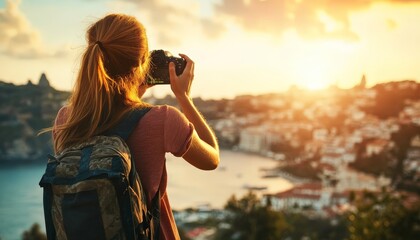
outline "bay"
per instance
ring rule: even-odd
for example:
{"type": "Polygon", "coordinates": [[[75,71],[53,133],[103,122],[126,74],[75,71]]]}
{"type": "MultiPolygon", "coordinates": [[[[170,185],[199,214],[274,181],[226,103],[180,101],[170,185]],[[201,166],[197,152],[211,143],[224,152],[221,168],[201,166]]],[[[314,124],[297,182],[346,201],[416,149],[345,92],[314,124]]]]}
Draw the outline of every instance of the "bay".
{"type": "Polygon", "coordinates": [[[209,205],[214,208],[222,208],[229,198],[234,194],[238,197],[242,196],[248,192],[250,188],[266,188],[266,189],[254,192],[258,195],[266,193],[273,193],[285,190],[292,187],[292,183],[282,178],[263,178],[264,173],[261,169],[269,169],[277,166],[276,161],[270,159],[255,155],[231,151],[221,151],[220,157],[221,161],[217,169],[210,171],[199,170],[188,163],[181,158],[177,158],[171,155],[167,155],[167,161],[168,183],[167,190],[170,202],[173,209],[182,209],[204,205],[209,205]]]}
{"type": "MultiPolygon", "coordinates": [[[[167,159],[168,183],[167,190],[172,208],[179,210],[190,207],[205,205],[215,208],[222,208],[229,198],[234,194],[239,197],[245,194],[249,187],[259,187],[265,189],[256,193],[260,194],[277,192],[289,188],[293,185],[287,180],[280,178],[262,178],[262,169],[276,167],[276,162],[270,159],[238,152],[228,151],[221,151],[221,161],[219,167],[212,171],[204,171],[197,169],[182,159],[168,154],[167,159]]],[[[0,240],[11,240],[20,239],[23,232],[31,227],[33,223],[39,223],[45,233],[42,202],[42,189],[37,185],[46,167],[42,164],[32,165],[9,165],[0,167],[0,240]]]]}

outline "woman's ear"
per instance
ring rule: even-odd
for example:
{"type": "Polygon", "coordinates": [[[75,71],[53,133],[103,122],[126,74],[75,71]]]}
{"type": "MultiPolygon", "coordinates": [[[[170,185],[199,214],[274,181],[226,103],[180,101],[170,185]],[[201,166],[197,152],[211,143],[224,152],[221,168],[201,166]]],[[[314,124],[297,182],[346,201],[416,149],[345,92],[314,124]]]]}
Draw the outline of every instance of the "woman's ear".
{"type": "Polygon", "coordinates": [[[148,88],[152,87],[154,85],[147,85],[144,81],[138,88],[138,95],[140,98],[144,95],[148,88]]]}

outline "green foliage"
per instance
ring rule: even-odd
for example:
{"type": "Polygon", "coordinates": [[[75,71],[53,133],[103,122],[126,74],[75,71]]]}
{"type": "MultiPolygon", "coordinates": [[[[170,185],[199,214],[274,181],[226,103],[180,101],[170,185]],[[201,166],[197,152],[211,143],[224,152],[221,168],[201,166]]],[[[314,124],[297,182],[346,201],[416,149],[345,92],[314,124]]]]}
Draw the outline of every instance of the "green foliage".
{"type": "Polygon", "coordinates": [[[357,208],[348,215],[348,228],[350,235],[349,240],[362,240],[366,239],[373,240],[406,240],[417,239],[420,234],[420,207],[418,203],[413,206],[406,207],[404,203],[406,199],[403,195],[394,194],[384,189],[378,194],[371,192],[364,192],[362,196],[355,199],[354,203],[357,208]]]}
{"type": "Polygon", "coordinates": [[[413,182],[413,174],[411,177],[409,173],[404,173],[403,169],[404,163],[407,158],[407,153],[411,145],[412,139],[420,135],[420,127],[412,123],[407,124],[400,124],[398,131],[392,133],[391,138],[394,146],[390,149],[384,149],[383,152],[369,156],[366,155],[366,145],[375,139],[366,139],[364,140],[356,146],[357,154],[355,162],[349,164],[350,166],[360,171],[378,176],[380,175],[384,175],[392,178],[393,182],[397,189],[415,192],[420,192],[420,184],[413,182]],[[406,183],[412,183],[410,186],[406,183]]]}
{"type": "MultiPolygon", "coordinates": [[[[375,105],[364,108],[365,112],[378,117],[384,119],[397,116],[401,112],[405,106],[406,100],[416,100],[420,98],[420,89],[417,84],[415,88],[411,87],[401,88],[397,86],[403,82],[389,82],[391,83],[380,84],[374,87],[377,92],[375,99],[375,105]]],[[[407,80],[406,83],[410,83],[407,80]]]]}
{"type": "Polygon", "coordinates": [[[41,231],[40,226],[40,225],[36,223],[34,224],[33,224],[29,230],[25,231],[24,232],[22,235],[22,240],[47,240],[47,238],[45,234],[41,231]]]}
{"type": "Polygon", "coordinates": [[[418,201],[409,201],[408,196],[400,193],[384,189],[380,193],[364,192],[361,196],[353,193],[350,199],[356,208],[345,214],[333,217],[324,218],[311,215],[308,211],[298,212],[276,212],[270,208],[270,201],[267,201],[267,206],[262,205],[257,196],[251,192],[239,200],[233,195],[226,204],[225,209],[228,213],[224,221],[229,226],[218,229],[215,240],[228,239],[248,240],[259,239],[310,239],[337,240],[341,239],[354,240],[415,240],[420,236],[420,205],[418,201]]]}
{"type": "Polygon", "coordinates": [[[347,219],[344,215],[331,218],[312,217],[306,212],[279,212],[271,209],[269,199],[267,202],[267,206],[263,206],[255,194],[250,192],[242,198],[238,199],[234,196],[231,197],[225,207],[229,213],[224,222],[229,224],[229,228],[219,228],[214,240],[230,239],[247,240],[262,239],[267,240],[274,239],[278,240],[283,239],[309,239],[314,240],[318,239],[329,240],[334,240],[345,239],[348,237],[347,226],[347,219]]]}
{"type": "Polygon", "coordinates": [[[291,226],[290,230],[286,232],[286,239],[303,239],[308,238],[312,240],[320,239],[325,240],[334,240],[345,239],[348,237],[346,217],[342,216],[323,218],[318,217],[312,218],[307,216],[309,215],[302,212],[303,213],[292,212],[294,213],[286,213],[285,216],[287,223],[291,226]]]}
{"type": "Polygon", "coordinates": [[[392,134],[391,138],[395,145],[392,151],[393,156],[398,160],[393,178],[394,182],[399,180],[403,174],[403,164],[406,159],[407,155],[407,151],[411,144],[412,139],[416,136],[420,136],[420,127],[414,124],[404,124],[400,126],[398,131],[392,134]]]}
{"type": "Polygon", "coordinates": [[[281,239],[285,231],[289,227],[286,222],[282,213],[274,211],[268,206],[263,206],[257,196],[250,191],[247,195],[240,199],[238,199],[234,196],[231,197],[225,207],[225,208],[229,213],[226,222],[230,224],[230,227],[226,229],[220,229],[216,235],[215,239],[221,239],[256,240],[258,239],[273,240],[281,239]]]}
{"type": "Polygon", "coordinates": [[[383,152],[378,154],[374,154],[370,156],[365,156],[363,152],[363,154],[358,154],[355,161],[354,162],[349,164],[352,167],[360,171],[375,175],[376,176],[384,175],[387,176],[392,176],[395,163],[394,159],[387,152],[383,152]]]}

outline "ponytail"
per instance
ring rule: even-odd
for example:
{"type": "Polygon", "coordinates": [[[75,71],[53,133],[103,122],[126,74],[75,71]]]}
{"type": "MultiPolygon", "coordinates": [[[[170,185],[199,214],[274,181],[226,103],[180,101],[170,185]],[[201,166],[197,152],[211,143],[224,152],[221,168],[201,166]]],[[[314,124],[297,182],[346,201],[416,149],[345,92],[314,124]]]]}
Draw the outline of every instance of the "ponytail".
{"type": "Polygon", "coordinates": [[[73,92],[69,100],[67,118],[64,124],[56,127],[56,133],[54,141],[54,147],[57,152],[67,147],[104,132],[115,126],[127,112],[136,107],[143,105],[138,95],[138,87],[144,79],[148,64],[148,56],[147,45],[144,28],[137,21],[133,22],[134,18],[123,15],[109,15],[95,24],[88,30],[88,45],[82,57],[79,73],[77,77],[73,92]],[[118,30],[120,28],[106,28],[106,25],[130,25],[121,28],[124,34],[134,35],[123,39],[117,33],[102,31],[108,29],[118,30]],[[111,38],[116,36],[120,37],[119,41],[132,40],[130,44],[112,44],[111,38]],[[105,40],[99,40],[98,33],[102,33],[105,40]],[[132,28],[138,31],[127,31],[132,28]],[[142,42],[140,37],[144,38],[142,42]]]}

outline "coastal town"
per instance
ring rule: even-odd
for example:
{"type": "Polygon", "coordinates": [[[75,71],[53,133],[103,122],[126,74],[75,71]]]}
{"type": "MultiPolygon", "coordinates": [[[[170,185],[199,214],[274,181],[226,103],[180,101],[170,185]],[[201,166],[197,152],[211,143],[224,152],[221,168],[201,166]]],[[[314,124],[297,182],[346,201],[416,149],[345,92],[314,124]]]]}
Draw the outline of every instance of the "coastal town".
{"type": "MultiPolygon", "coordinates": [[[[265,156],[278,162],[278,167],[274,169],[264,169],[262,177],[272,178],[279,177],[288,179],[295,184],[291,189],[281,192],[264,193],[261,201],[264,206],[268,204],[276,211],[298,211],[322,218],[329,218],[346,213],[354,208],[351,202],[365,191],[378,193],[387,188],[403,192],[408,196],[404,201],[408,205],[419,201],[420,177],[420,85],[413,81],[406,81],[387,83],[370,88],[366,87],[366,77],[362,76],[360,84],[351,89],[343,90],[335,87],[317,92],[312,92],[295,88],[283,94],[273,94],[261,96],[240,96],[231,101],[227,101],[224,105],[214,104],[200,107],[204,115],[215,116],[210,121],[222,144],[234,150],[265,156]]],[[[223,219],[223,212],[209,210],[207,205],[187,213],[182,211],[176,214],[178,222],[190,222],[214,217],[223,219]]],[[[211,239],[214,228],[199,227],[190,229],[187,233],[191,239],[211,239]]],[[[254,191],[264,190],[264,186],[255,186],[254,191]]]]}
{"type": "MultiPolygon", "coordinates": [[[[405,194],[404,203],[409,206],[419,202],[420,186],[420,84],[414,81],[403,81],[383,83],[372,87],[367,87],[367,78],[363,75],[359,84],[350,89],[341,89],[335,86],[323,90],[313,91],[292,87],[286,92],[254,96],[244,95],[230,99],[206,100],[195,98],[195,103],[215,131],[221,147],[226,149],[264,156],[276,162],[277,167],[270,169],[261,169],[261,178],[284,178],[293,183],[293,187],[281,192],[266,192],[264,186],[248,186],[249,190],[257,194],[261,205],[270,207],[273,211],[300,213],[319,219],[333,219],[354,210],[354,199],[366,192],[379,193],[385,189],[392,189],[392,193],[405,194]]],[[[37,136],[38,131],[51,126],[58,110],[64,105],[70,93],[56,90],[49,85],[46,75],[42,73],[38,85],[29,80],[26,85],[16,86],[10,83],[0,82],[1,97],[0,120],[0,164],[38,161],[51,149],[50,134],[37,136]]],[[[186,239],[213,239],[218,229],[230,229],[231,225],[227,218],[230,212],[225,209],[214,209],[207,205],[175,210],[175,218],[186,239]]],[[[176,101],[173,97],[156,98],[152,95],[143,100],[153,104],[165,104],[177,106],[176,101]]]]}

